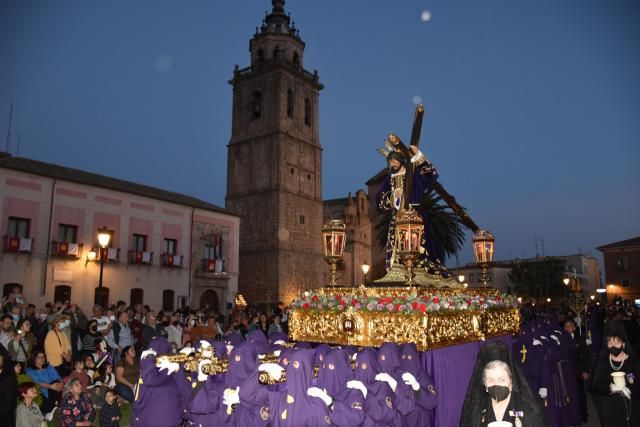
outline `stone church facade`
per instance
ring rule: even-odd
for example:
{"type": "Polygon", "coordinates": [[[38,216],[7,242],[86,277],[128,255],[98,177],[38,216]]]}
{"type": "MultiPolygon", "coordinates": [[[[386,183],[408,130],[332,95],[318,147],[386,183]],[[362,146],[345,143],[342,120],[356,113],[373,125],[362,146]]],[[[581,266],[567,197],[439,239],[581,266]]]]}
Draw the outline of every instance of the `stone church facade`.
{"type": "Polygon", "coordinates": [[[323,261],[320,232],[323,222],[322,179],[322,149],[319,138],[319,93],[322,88],[317,71],[311,72],[304,69],[304,43],[284,10],[284,1],[274,0],[272,11],[265,19],[250,41],[251,66],[240,69],[237,65],[230,83],[233,87],[232,133],[228,149],[228,158],[226,208],[241,217],[239,291],[249,303],[271,306],[278,301],[291,301],[298,291],[323,285],[326,269],[323,261]]]}

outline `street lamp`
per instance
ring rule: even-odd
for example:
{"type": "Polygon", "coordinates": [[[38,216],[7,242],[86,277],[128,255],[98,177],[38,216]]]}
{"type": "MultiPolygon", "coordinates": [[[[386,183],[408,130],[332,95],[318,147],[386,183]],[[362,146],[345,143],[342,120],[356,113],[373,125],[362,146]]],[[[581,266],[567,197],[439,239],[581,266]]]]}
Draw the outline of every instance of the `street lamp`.
{"type": "Polygon", "coordinates": [[[564,279],[563,277],[563,282],[565,286],[568,286],[570,282],[570,278],[569,277],[565,277],[564,279]]]}
{"type": "Polygon", "coordinates": [[[362,265],[361,267],[364,275],[364,279],[363,281],[365,287],[367,284],[366,276],[370,268],[369,264],[365,261],[362,265]]]}
{"type": "Polygon", "coordinates": [[[465,279],[465,278],[464,274],[460,274],[459,273],[458,278],[459,283],[464,283],[465,279]]]}
{"type": "Polygon", "coordinates": [[[108,302],[108,290],[104,290],[102,285],[103,281],[103,277],[104,263],[107,256],[107,248],[110,242],[111,234],[105,225],[102,229],[98,229],[98,239],[100,254],[99,258],[100,262],[99,282],[98,287],[95,292],[94,303],[99,304],[105,307],[108,302]]]}
{"type": "Polygon", "coordinates": [[[346,239],[346,225],[340,220],[333,219],[326,223],[321,229],[323,238],[324,254],[325,261],[329,264],[330,269],[329,280],[331,286],[335,286],[337,278],[337,264],[343,257],[346,239]]]}
{"type": "Polygon", "coordinates": [[[474,255],[477,263],[482,269],[480,281],[482,282],[485,288],[490,280],[490,277],[488,273],[488,269],[493,260],[494,252],[494,247],[495,237],[491,232],[484,230],[478,230],[473,236],[472,240],[473,242],[474,255]]]}
{"type": "Polygon", "coordinates": [[[547,298],[546,300],[548,304],[549,303],[551,302],[551,298],[547,298]]]}

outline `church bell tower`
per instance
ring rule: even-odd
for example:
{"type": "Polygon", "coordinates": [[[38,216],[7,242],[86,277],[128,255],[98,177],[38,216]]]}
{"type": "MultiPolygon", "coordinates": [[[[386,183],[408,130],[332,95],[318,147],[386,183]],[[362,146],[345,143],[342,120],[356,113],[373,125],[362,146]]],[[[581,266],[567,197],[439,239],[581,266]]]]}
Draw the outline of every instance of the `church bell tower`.
{"type": "Polygon", "coordinates": [[[320,231],[322,226],[323,213],[321,169],[322,165],[322,149],[319,139],[319,92],[322,88],[317,71],[311,72],[304,69],[304,43],[289,16],[284,11],[284,0],[272,0],[272,12],[267,15],[251,40],[249,46],[251,65],[242,69],[236,66],[230,83],[233,87],[232,133],[228,149],[228,161],[226,207],[241,216],[240,236],[239,291],[249,303],[273,305],[278,301],[289,303],[298,291],[325,285],[320,231]]]}

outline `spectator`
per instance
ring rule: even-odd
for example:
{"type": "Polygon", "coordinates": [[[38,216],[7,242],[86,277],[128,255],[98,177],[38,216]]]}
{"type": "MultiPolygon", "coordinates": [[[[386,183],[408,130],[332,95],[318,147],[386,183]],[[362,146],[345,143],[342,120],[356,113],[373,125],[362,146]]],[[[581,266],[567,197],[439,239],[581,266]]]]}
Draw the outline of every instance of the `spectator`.
{"type": "Polygon", "coordinates": [[[97,344],[102,341],[103,337],[98,331],[98,323],[95,319],[91,319],[87,324],[87,329],[85,334],[82,340],[82,354],[91,354],[95,352],[97,344]]]}
{"type": "Polygon", "coordinates": [[[140,320],[141,317],[136,315],[136,313],[134,309],[130,307],[127,311],[128,311],[129,319],[128,324],[131,330],[133,340],[135,344],[134,346],[138,352],[141,351],[142,346],[144,341],[143,338],[143,326],[144,326],[140,320]]]}
{"type": "Polygon", "coordinates": [[[36,386],[33,382],[24,382],[18,388],[18,399],[21,401],[16,408],[16,427],[41,427],[44,425],[45,419],[40,409],[34,401],[38,394],[36,386]]]}
{"type": "Polygon", "coordinates": [[[8,353],[10,343],[14,337],[12,317],[8,315],[4,315],[0,320],[0,343],[8,353]]]}
{"type": "Polygon", "coordinates": [[[23,319],[22,315],[22,311],[20,305],[16,304],[14,304],[11,308],[9,313],[12,318],[13,324],[14,329],[18,327],[18,325],[21,321],[23,319]]]}
{"type": "Polygon", "coordinates": [[[136,357],[135,349],[131,346],[122,349],[122,357],[116,366],[115,371],[116,385],[114,389],[117,395],[130,402],[133,402],[134,398],[133,392],[134,386],[137,382],[140,374],[140,364],[136,357]]]}
{"type": "Polygon", "coordinates": [[[117,320],[113,322],[110,332],[106,337],[107,342],[111,349],[114,362],[115,364],[118,360],[123,348],[131,346],[134,344],[132,333],[130,328],[128,325],[128,311],[120,311],[117,320]]]}
{"type": "Polygon", "coordinates": [[[121,413],[116,397],[114,390],[106,390],[104,397],[105,403],[102,407],[100,415],[100,427],[120,427],[119,420],[120,422],[121,413]]]}
{"type": "Polygon", "coordinates": [[[33,353],[26,373],[40,386],[41,392],[44,398],[44,402],[41,408],[43,413],[47,414],[57,405],[61,397],[62,386],[60,374],[50,365],[47,362],[44,351],[37,350],[33,353]]]}
{"type": "Polygon", "coordinates": [[[103,387],[107,387],[111,389],[115,388],[116,384],[115,374],[113,372],[113,366],[109,363],[105,362],[98,368],[99,374],[98,380],[95,382],[100,381],[103,387]]]}
{"type": "MultiPolygon", "coordinates": [[[[17,381],[18,386],[24,383],[29,382],[35,382],[30,376],[26,374],[26,369],[23,369],[23,366],[19,363],[14,364],[14,370],[16,375],[17,381]]],[[[41,392],[39,384],[35,384],[37,395],[33,400],[40,408],[44,402],[44,398],[41,392]]],[[[19,401],[20,396],[18,396],[19,401]]]]}
{"type": "Polygon", "coordinates": [[[79,357],[82,346],[81,342],[82,336],[87,327],[88,319],[81,309],[75,304],[70,304],[65,312],[70,318],[70,341],[72,345],[72,354],[73,358],[79,357]]]}
{"type": "Polygon", "coordinates": [[[103,314],[103,309],[101,305],[95,304],[92,309],[93,315],[92,319],[96,320],[98,325],[96,330],[104,336],[108,334],[111,323],[108,317],[103,314]]]}
{"type": "Polygon", "coordinates": [[[61,426],[75,426],[80,427],[93,425],[92,421],[95,417],[95,411],[91,402],[88,396],[82,392],[82,387],[80,383],[77,379],[73,378],[67,384],[65,388],[65,395],[61,402],[59,407],[60,413],[60,420],[61,426]]]}
{"type": "Polygon", "coordinates": [[[14,362],[18,362],[25,366],[30,357],[34,347],[35,340],[31,332],[31,322],[28,320],[22,320],[18,327],[13,339],[10,343],[9,347],[9,351],[14,362]]]}
{"type": "Polygon", "coordinates": [[[273,333],[280,333],[284,332],[281,323],[280,319],[280,315],[276,312],[277,313],[273,316],[272,321],[269,327],[268,331],[268,335],[270,335],[273,333]]]}
{"type": "Polygon", "coordinates": [[[68,382],[72,379],[77,379],[80,383],[82,387],[82,392],[87,394],[88,390],[88,386],[91,385],[91,380],[85,369],[84,359],[76,359],[74,362],[74,369],[67,378],[64,379],[68,382]]]}
{"type": "Polygon", "coordinates": [[[143,348],[148,348],[149,343],[154,337],[158,336],[162,336],[166,338],[168,335],[166,331],[162,326],[157,320],[153,312],[149,311],[146,316],[147,322],[143,329],[143,340],[144,338],[143,348]]]}
{"type": "Polygon", "coordinates": [[[268,335],[269,327],[269,323],[267,315],[263,313],[260,313],[259,318],[258,329],[264,333],[265,337],[268,335]]]}
{"type": "Polygon", "coordinates": [[[170,344],[176,345],[176,348],[181,348],[182,342],[182,333],[183,329],[179,322],[180,316],[180,312],[174,312],[170,317],[169,321],[169,325],[166,329],[167,333],[167,338],[170,344]]]}
{"type": "Polygon", "coordinates": [[[34,322],[32,319],[32,332],[34,336],[35,342],[35,347],[42,349],[44,348],[44,343],[46,336],[49,332],[48,313],[49,309],[45,307],[41,308],[36,316],[36,320],[34,322]]]}
{"type": "Polygon", "coordinates": [[[17,394],[17,383],[15,373],[11,365],[10,356],[7,350],[0,345],[0,423],[7,423],[4,425],[14,425],[15,421],[15,414],[17,394]]]}
{"type": "Polygon", "coordinates": [[[68,319],[64,319],[61,315],[53,319],[52,328],[46,336],[44,346],[46,357],[50,364],[57,370],[61,377],[66,376],[70,371],[69,365],[71,362],[71,347],[68,336],[63,331],[63,329],[68,327],[70,322],[68,319]]]}

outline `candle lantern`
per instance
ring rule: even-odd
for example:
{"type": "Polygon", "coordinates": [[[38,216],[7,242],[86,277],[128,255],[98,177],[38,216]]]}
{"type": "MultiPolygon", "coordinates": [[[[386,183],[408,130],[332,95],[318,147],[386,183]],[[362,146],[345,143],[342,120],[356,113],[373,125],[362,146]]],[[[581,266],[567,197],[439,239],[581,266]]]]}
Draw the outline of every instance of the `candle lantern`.
{"type": "Polygon", "coordinates": [[[485,288],[490,280],[490,277],[488,273],[488,268],[493,261],[495,236],[490,232],[485,230],[478,230],[474,235],[472,239],[475,258],[477,263],[482,269],[480,280],[485,288]]]}
{"type": "Polygon", "coordinates": [[[424,224],[422,219],[418,212],[411,208],[406,210],[400,210],[396,217],[396,246],[400,259],[405,265],[407,269],[407,283],[412,286],[415,275],[413,272],[413,267],[420,254],[421,243],[424,231],[424,224]]]}
{"type": "Polygon", "coordinates": [[[324,257],[330,268],[329,281],[331,286],[335,286],[337,278],[337,265],[343,258],[346,239],[346,225],[340,220],[331,220],[322,227],[322,232],[324,252],[324,257]]]}

